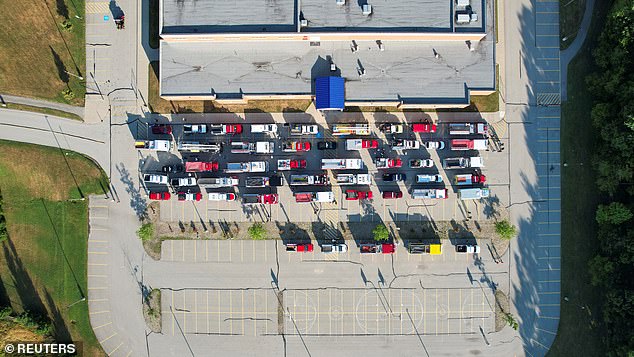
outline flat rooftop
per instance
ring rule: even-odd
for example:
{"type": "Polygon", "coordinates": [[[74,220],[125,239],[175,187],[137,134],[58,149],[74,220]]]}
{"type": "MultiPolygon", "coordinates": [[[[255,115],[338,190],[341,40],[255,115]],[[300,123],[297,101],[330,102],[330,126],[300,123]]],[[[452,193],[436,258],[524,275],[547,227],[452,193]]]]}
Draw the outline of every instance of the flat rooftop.
{"type": "Polygon", "coordinates": [[[345,96],[347,101],[395,101],[402,100],[406,103],[439,103],[466,102],[466,89],[495,89],[494,41],[485,39],[472,45],[473,51],[463,42],[453,41],[383,41],[384,51],[380,51],[377,43],[373,41],[358,41],[356,53],[351,50],[352,43],[348,41],[333,41],[311,42],[307,41],[173,42],[162,41],[160,51],[160,68],[161,96],[205,96],[216,95],[218,99],[242,98],[242,94],[273,95],[314,94],[314,78],[335,75],[345,78],[345,96]],[[331,60],[336,66],[336,71],[331,72],[331,60]]]}
{"type": "Polygon", "coordinates": [[[385,31],[420,32],[449,31],[451,22],[451,0],[346,0],[345,5],[337,5],[336,0],[301,0],[301,13],[308,22],[308,26],[301,31],[385,31]],[[363,15],[361,3],[366,3],[372,6],[372,13],[368,15],[363,15]]]}
{"type": "Polygon", "coordinates": [[[210,33],[255,32],[291,32],[296,31],[296,16],[295,8],[297,0],[162,0],[162,33],[210,33]]]}
{"type": "MultiPolygon", "coordinates": [[[[301,27],[301,32],[450,32],[460,28],[483,29],[484,17],[480,16],[474,23],[456,23],[457,13],[464,13],[467,9],[454,3],[457,0],[345,0],[344,4],[338,5],[336,0],[162,0],[162,34],[210,33],[281,32],[297,32],[300,18],[306,20],[306,26],[301,27]],[[363,14],[363,4],[369,4],[373,8],[370,15],[363,14]]],[[[469,0],[469,12],[480,13],[485,0],[469,0]]]]}

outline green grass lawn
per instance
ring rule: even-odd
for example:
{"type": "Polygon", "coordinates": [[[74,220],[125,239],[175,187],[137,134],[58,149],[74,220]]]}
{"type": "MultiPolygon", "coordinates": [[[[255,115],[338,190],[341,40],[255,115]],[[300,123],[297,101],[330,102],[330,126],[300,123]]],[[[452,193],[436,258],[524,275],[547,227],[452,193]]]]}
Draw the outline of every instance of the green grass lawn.
{"type": "Polygon", "coordinates": [[[0,73],[0,93],[39,98],[76,105],[84,105],[85,84],[74,76],[86,77],[85,68],[85,0],[57,0],[23,1],[0,0],[0,7],[4,15],[0,24],[0,73]],[[69,89],[73,92],[74,98],[65,98],[62,92],[69,89]],[[63,25],[69,25],[71,29],[65,29],[63,25]]]}
{"type": "Polygon", "coordinates": [[[584,75],[593,71],[594,66],[591,54],[593,44],[607,9],[604,5],[595,11],[587,43],[571,63],[568,69],[569,76],[568,81],[568,99],[562,107],[561,149],[562,153],[562,162],[568,165],[562,168],[562,267],[561,273],[562,295],[569,297],[569,302],[562,301],[560,322],[557,336],[548,356],[552,357],[577,356],[603,356],[605,348],[602,342],[603,331],[600,325],[600,315],[602,292],[591,285],[588,270],[588,261],[598,252],[597,225],[595,219],[595,212],[600,196],[595,186],[596,178],[590,162],[593,152],[596,133],[591,122],[592,94],[587,89],[584,75]],[[584,311],[579,306],[588,306],[584,311]]]}
{"type": "Polygon", "coordinates": [[[80,341],[84,344],[85,355],[90,356],[104,354],[90,327],[87,302],[78,300],[87,295],[86,276],[88,221],[87,201],[72,200],[80,197],[80,191],[85,195],[102,192],[101,186],[107,187],[107,180],[103,172],[89,160],[76,153],[65,154],[54,148],[0,141],[0,187],[3,197],[3,206],[9,233],[9,241],[2,243],[2,252],[0,256],[0,298],[18,312],[25,310],[48,315],[54,326],[56,339],[80,341]]]}
{"type": "Polygon", "coordinates": [[[560,37],[561,49],[566,49],[575,39],[584,15],[585,10],[586,0],[560,0],[560,37]],[[566,37],[566,41],[562,40],[566,37]]]}
{"type": "Polygon", "coordinates": [[[84,121],[81,117],[73,113],[69,113],[67,112],[54,109],[34,106],[22,104],[11,103],[7,103],[7,109],[19,110],[40,113],[55,116],[67,118],[80,121],[84,121]]]}

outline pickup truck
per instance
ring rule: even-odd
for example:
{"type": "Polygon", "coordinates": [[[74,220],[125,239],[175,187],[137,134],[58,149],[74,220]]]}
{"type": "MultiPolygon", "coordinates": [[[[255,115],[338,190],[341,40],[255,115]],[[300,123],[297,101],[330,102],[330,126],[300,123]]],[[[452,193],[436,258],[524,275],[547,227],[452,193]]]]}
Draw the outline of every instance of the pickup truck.
{"type": "Polygon", "coordinates": [[[391,144],[393,150],[412,150],[419,149],[420,147],[420,143],[416,140],[396,139],[398,140],[394,140],[391,144]]]}
{"type": "Polygon", "coordinates": [[[278,129],[277,124],[252,124],[251,127],[251,133],[277,133],[278,129]]]}
{"type": "Polygon", "coordinates": [[[422,175],[416,175],[416,183],[439,183],[443,182],[443,180],[442,176],[437,174],[435,175],[424,174],[422,175]]]}
{"type": "Polygon", "coordinates": [[[449,135],[466,135],[475,134],[486,135],[488,131],[488,125],[485,123],[449,123],[449,135]]]}
{"type": "Polygon", "coordinates": [[[480,252],[480,247],[477,245],[456,245],[455,247],[456,253],[472,253],[479,254],[480,252]]]}
{"type": "Polygon", "coordinates": [[[376,140],[364,139],[349,139],[347,140],[346,141],[346,150],[352,151],[353,150],[370,149],[374,149],[378,148],[378,141],[376,140]]]}
{"type": "Polygon", "coordinates": [[[414,243],[408,243],[408,250],[410,254],[421,254],[438,255],[442,255],[442,244],[434,244],[414,243]]]}
{"type": "Polygon", "coordinates": [[[402,160],[398,158],[391,159],[385,158],[377,158],[375,162],[375,163],[377,169],[381,169],[398,168],[402,166],[402,160]]]}
{"type": "Polygon", "coordinates": [[[316,125],[310,124],[290,124],[290,134],[293,135],[317,135],[318,133],[318,126],[316,125]]]}
{"type": "Polygon", "coordinates": [[[182,178],[173,178],[170,183],[172,187],[175,187],[196,186],[197,184],[196,178],[192,177],[186,177],[182,178]]]}
{"type": "Polygon", "coordinates": [[[145,183],[160,184],[168,184],[168,177],[167,175],[153,174],[144,174],[143,178],[145,183]]]}
{"type": "Polygon", "coordinates": [[[312,243],[298,244],[288,243],[286,244],[285,244],[287,253],[288,252],[312,252],[314,248],[312,243]]]}
{"type": "Polygon", "coordinates": [[[369,185],[372,183],[370,174],[336,174],[335,177],[336,183],[340,185],[369,185]]]}
{"type": "Polygon", "coordinates": [[[262,161],[256,161],[254,162],[227,163],[227,167],[223,172],[230,173],[236,173],[257,172],[268,172],[268,162],[262,161]]]}
{"type": "Polygon", "coordinates": [[[203,134],[207,133],[207,125],[205,124],[187,124],[183,125],[183,133],[186,134],[203,134]]]}
{"type": "Polygon", "coordinates": [[[230,177],[206,178],[199,178],[198,183],[201,187],[210,188],[216,188],[229,187],[238,186],[240,180],[235,176],[230,177]]]}
{"type": "Polygon", "coordinates": [[[483,161],[482,157],[461,157],[457,158],[448,158],[443,161],[443,169],[452,169],[473,168],[479,168],[484,167],[483,161]]]}
{"type": "Polygon", "coordinates": [[[286,141],[282,143],[282,151],[287,152],[295,152],[310,151],[311,146],[310,142],[296,141],[286,141]]]}
{"type": "Polygon", "coordinates": [[[451,150],[455,151],[472,150],[487,150],[488,146],[488,139],[452,139],[451,142],[451,150]]]}
{"type": "Polygon", "coordinates": [[[448,189],[414,189],[412,192],[412,199],[446,199],[448,196],[448,189]]]}
{"type": "Polygon", "coordinates": [[[209,172],[218,171],[218,162],[200,162],[195,161],[191,162],[185,162],[185,171],[188,172],[209,172]]]}
{"type": "Polygon", "coordinates": [[[277,161],[278,172],[279,171],[288,171],[294,169],[305,169],[307,165],[307,164],[306,160],[302,159],[301,160],[291,159],[281,159],[277,161]]]}
{"type": "Polygon", "coordinates": [[[209,127],[209,133],[213,135],[224,135],[229,134],[233,135],[242,133],[242,125],[240,124],[211,124],[207,126],[209,127]]]}
{"type": "Polygon", "coordinates": [[[416,123],[411,125],[411,128],[412,132],[427,133],[435,133],[437,128],[438,127],[434,124],[429,122],[426,122],[422,123],[416,123]]]}
{"type": "Polygon", "coordinates": [[[213,192],[209,192],[208,195],[208,200],[211,201],[233,201],[237,198],[236,197],[235,193],[225,193],[213,192]]]}
{"type": "Polygon", "coordinates": [[[270,154],[274,152],[275,142],[231,142],[231,153],[238,154],[270,154]]]}
{"type": "Polygon", "coordinates": [[[320,186],[329,184],[329,179],[327,175],[323,174],[317,175],[290,175],[290,180],[289,185],[293,186],[312,185],[318,185],[320,186]]]}
{"type": "Polygon", "coordinates": [[[243,201],[242,199],[243,204],[276,204],[280,201],[277,194],[242,194],[243,201]]]}
{"type": "Polygon", "coordinates": [[[149,141],[135,141],[135,148],[140,149],[146,149],[159,151],[166,152],[170,151],[172,147],[172,142],[169,140],[153,140],[149,141]]]}
{"type": "Polygon", "coordinates": [[[358,170],[363,168],[363,163],[361,159],[321,159],[321,168],[325,170],[325,169],[338,170],[345,169],[358,170]]]}
{"type": "Polygon", "coordinates": [[[250,187],[254,188],[256,187],[279,186],[283,186],[283,180],[281,176],[274,176],[270,177],[246,177],[246,187],[250,187]]]}
{"type": "Polygon", "coordinates": [[[390,254],[394,253],[395,249],[395,245],[392,243],[386,243],[378,244],[374,243],[370,243],[368,244],[360,244],[360,253],[365,254],[369,253],[378,254],[376,253],[390,254]]]}
{"type": "Polygon", "coordinates": [[[433,160],[429,159],[410,159],[409,162],[409,167],[412,168],[430,168],[434,166],[434,164],[433,160]]]}
{"type": "Polygon", "coordinates": [[[321,248],[323,253],[343,253],[347,252],[348,248],[346,244],[344,243],[340,243],[336,244],[326,243],[327,244],[322,244],[321,248]]]}
{"type": "Polygon", "coordinates": [[[482,184],[486,182],[486,176],[481,174],[462,174],[460,175],[456,175],[454,179],[455,184],[460,186],[461,185],[465,185],[482,184]]]}
{"type": "Polygon", "coordinates": [[[148,196],[150,200],[168,200],[171,198],[171,194],[168,192],[165,191],[161,192],[149,192],[148,196]]]}
{"type": "Polygon", "coordinates": [[[345,193],[345,199],[348,200],[352,201],[363,200],[370,200],[374,197],[372,191],[352,190],[346,190],[345,193]]]}
{"type": "Polygon", "coordinates": [[[458,192],[458,198],[462,200],[475,199],[487,198],[490,194],[490,192],[488,188],[469,188],[465,189],[459,189],[458,192]]]}
{"type": "Polygon", "coordinates": [[[184,141],[180,141],[178,144],[178,151],[193,152],[205,152],[218,153],[222,151],[222,143],[206,142],[184,141]]]}
{"type": "Polygon", "coordinates": [[[334,192],[298,192],[294,194],[297,203],[325,202],[334,202],[334,192]]]}
{"type": "Polygon", "coordinates": [[[403,133],[404,126],[402,124],[394,123],[384,123],[379,126],[381,132],[388,134],[394,134],[403,133]]]}

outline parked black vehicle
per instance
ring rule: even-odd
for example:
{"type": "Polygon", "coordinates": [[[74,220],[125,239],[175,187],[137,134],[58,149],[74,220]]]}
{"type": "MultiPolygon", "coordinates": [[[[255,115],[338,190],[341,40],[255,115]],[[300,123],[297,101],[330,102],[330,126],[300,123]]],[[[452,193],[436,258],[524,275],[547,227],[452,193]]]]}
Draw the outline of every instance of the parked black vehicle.
{"type": "Polygon", "coordinates": [[[406,175],[401,173],[385,173],[387,174],[383,174],[382,179],[383,177],[383,181],[390,182],[396,182],[405,181],[406,179],[406,175]]]}
{"type": "Polygon", "coordinates": [[[333,141],[321,141],[323,142],[319,142],[317,146],[318,150],[333,150],[337,148],[337,143],[333,141]]]}
{"type": "Polygon", "coordinates": [[[177,173],[184,172],[184,168],[183,165],[177,164],[172,164],[168,165],[164,165],[162,168],[162,172],[167,173],[177,173]]]}

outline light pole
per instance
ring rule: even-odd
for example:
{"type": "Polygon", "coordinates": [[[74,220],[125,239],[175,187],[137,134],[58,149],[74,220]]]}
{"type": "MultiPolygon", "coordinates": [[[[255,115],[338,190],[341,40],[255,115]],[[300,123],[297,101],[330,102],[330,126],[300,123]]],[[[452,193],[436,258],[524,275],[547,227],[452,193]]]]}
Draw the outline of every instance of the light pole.
{"type": "Polygon", "coordinates": [[[66,70],[64,70],[65,73],[74,77],[78,78],[80,80],[84,80],[84,77],[77,75],[74,74],[69,72],[66,70]]]}

